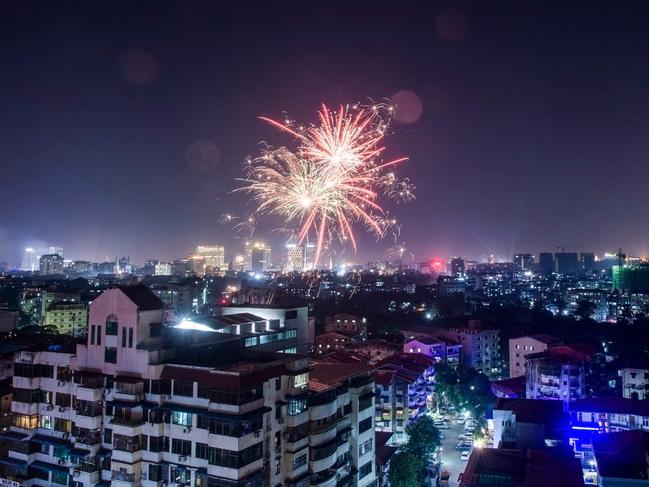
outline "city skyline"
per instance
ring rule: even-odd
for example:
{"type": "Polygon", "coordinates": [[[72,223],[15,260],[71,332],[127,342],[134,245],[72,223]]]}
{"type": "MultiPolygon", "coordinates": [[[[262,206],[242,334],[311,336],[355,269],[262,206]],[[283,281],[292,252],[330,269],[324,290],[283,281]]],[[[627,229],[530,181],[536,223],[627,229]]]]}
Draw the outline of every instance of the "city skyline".
{"type": "MultiPolygon", "coordinates": [[[[146,4],[110,8],[105,4],[26,8],[3,6],[2,29],[13,48],[0,52],[0,64],[7,75],[0,82],[2,93],[15,93],[4,102],[2,161],[7,186],[0,201],[9,210],[0,223],[0,259],[18,263],[23,248],[53,242],[85,260],[125,253],[140,261],[155,255],[165,260],[183,254],[203,240],[230,247],[246,236],[218,223],[223,212],[243,217],[253,210],[244,195],[233,194],[246,157],[257,153],[259,139],[279,146],[287,141],[256,118],[260,116],[281,117],[284,112],[307,122],[323,100],[332,105],[387,99],[402,107],[389,135],[388,156],[409,156],[402,173],[416,184],[416,201],[389,207],[401,224],[401,235],[377,241],[371,235],[359,235],[359,252],[338,246],[335,255],[360,261],[382,258],[391,245],[403,243],[420,259],[449,255],[506,255],[591,245],[594,252],[623,248],[631,255],[649,254],[649,233],[638,223],[649,200],[641,185],[646,175],[643,108],[649,101],[642,92],[649,75],[640,59],[649,35],[646,17],[631,9],[610,9],[607,5],[580,3],[555,6],[526,2],[512,4],[452,6],[411,2],[392,8],[341,5],[344,16],[336,15],[335,3],[304,8],[291,2],[271,7],[263,4],[199,5],[166,4],[153,14],[146,4]],[[111,41],[115,28],[122,34],[119,43],[111,41]],[[182,18],[173,29],[162,28],[182,18]]],[[[256,234],[277,248],[285,242],[272,231],[281,223],[270,217],[258,222],[256,234]]]]}

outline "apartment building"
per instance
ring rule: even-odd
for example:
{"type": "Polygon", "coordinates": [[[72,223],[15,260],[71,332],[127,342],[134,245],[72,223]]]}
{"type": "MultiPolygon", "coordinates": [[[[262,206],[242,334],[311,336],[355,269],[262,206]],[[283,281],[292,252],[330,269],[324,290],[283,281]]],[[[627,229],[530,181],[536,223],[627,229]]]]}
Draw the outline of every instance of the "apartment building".
{"type": "Polygon", "coordinates": [[[362,487],[375,486],[377,482],[376,477],[374,434],[374,381],[371,367],[363,364],[322,363],[313,363],[310,373],[308,406],[309,426],[309,467],[311,474],[311,486],[326,487],[362,487]]]}
{"type": "Polygon", "coordinates": [[[526,365],[525,356],[530,354],[542,352],[551,347],[560,345],[560,340],[548,334],[536,334],[538,335],[525,336],[509,339],[509,378],[525,376],[526,370],[526,365]]]}
{"type": "Polygon", "coordinates": [[[373,402],[367,405],[367,394],[374,389],[369,371],[349,368],[343,376],[316,378],[317,383],[329,384],[328,388],[310,390],[309,357],[280,351],[296,349],[298,331],[280,326],[279,321],[246,314],[234,314],[200,322],[188,321],[170,323],[163,303],[143,285],[108,289],[90,304],[89,331],[86,343],[75,347],[15,353],[13,387],[18,392],[12,405],[13,417],[11,430],[2,434],[2,441],[10,442],[8,457],[2,460],[8,479],[26,485],[148,487],[160,486],[243,487],[281,486],[294,487],[345,485],[372,486],[375,466],[365,467],[367,444],[359,451],[367,421],[360,424],[369,414],[371,431],[373,402]],[[335,428],[325,429],[334,421],[322,411],[335,404],[335,428]],[[324,397],[334,391],[336,397],[327,404],[324,397]]]}
{"type": "Polygon", "coordinates": [[[421,337],[418,339],[414,339],[404,342],[403,349],[403,353],[415,353],[422,354],[433,359],[438,362],[443,362],[453,367],[457,367],[461,363],[462,346],[449,339],[442,339],[430,337],[421,337]]]}
{"type": "Polygon", "coordinates": [[[463,360],[463,364],[467,366],[472,367],[491,378],[499,378],[502,373],[502,367],[500,353],[500,330],[482,328],[480,323],[471,322],[467,327],[444,331],[445,335],[455,340],[462,345],[463,360]]]}
{"type": "Polygon", "coordinates": [[[590,379],[590,364],[596,351],[590,347],[580,344],[576,344],[550,348],[543,352],[526,355],[526,399],[543,399],[560,400],[566,403],[586,397],[588,390],[588,383],[590,379]]]}
{"type": "Polygon", "coordinates": [[[408,440],[405,431],[407,425],[433,406],[433,381],[435,360],[420,354],[413,354],[407,353],[392,357],[378,363],[375,367],[374,377],[376,384],[376,403],[375,410],[377,431],[394,433],[391,439],[393,444],[401,444],[408,440]]]}

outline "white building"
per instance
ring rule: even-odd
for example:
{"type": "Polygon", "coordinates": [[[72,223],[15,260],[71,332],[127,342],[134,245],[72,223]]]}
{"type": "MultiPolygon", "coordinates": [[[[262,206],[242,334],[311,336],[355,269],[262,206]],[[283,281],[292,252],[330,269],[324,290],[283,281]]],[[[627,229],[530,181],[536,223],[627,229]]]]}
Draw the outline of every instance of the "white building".
{"type": "Polygon", "coordinates": [[[300,487],[371,486],[376,478],[372,443],[374,386],[369,368],[322,369],[315,373],[311,388],[309,358],[297,354],[276,354],[273,350],[295,347],[296,334],[291,332],[289,318],[280,329],[279,321],[241,314],[220,317],[222,328],[214,329],[212,322],[167,324],[167,313],[162,302],[142,285],[109,289],[93,300],[90,307],[87,343],[68,349],[16,353],[14,361],[14,395],[12,429],[1,437],[10,454],[3,461],[8,479],[28,486],[39,485],[86,487],[102,484],[120,487],[201,486],[214,487],[251,487],[274,486],[300,487]],[[273,345],[267,354],[263,342],[273,345]]]}
{"type": "Polygon", "coordinates": [[[502,371],[500,359],[500,330],[492,329],[482,329],[479,323],[470,322],[468,327],[452,330],[445,331],[445,334],[458,342],[463,346],[462,350],[463,356],[463,364],[472,367],[490,377],[499,377],[502,371]]]}
{"type": "Polygon", "coordinates": [[[539,335],[526,336],[509,339],[509,377],[513,378],[525,375],[526,370],[525,365],[525,356],[529,354],[545,351],[549,347],[559,345],[560,341],[556,338],[547,334],[537,334],[539,335]]]}

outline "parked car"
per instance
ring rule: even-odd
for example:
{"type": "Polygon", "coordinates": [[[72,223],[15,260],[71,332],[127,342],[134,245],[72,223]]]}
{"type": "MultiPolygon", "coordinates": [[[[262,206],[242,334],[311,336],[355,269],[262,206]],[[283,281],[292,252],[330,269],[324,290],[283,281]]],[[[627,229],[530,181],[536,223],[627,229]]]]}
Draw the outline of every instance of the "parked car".
{"type": "Polygon", "coordinates": [[[461,425],[465,424],[465,420],[461,415],[457,420],[457,424],[461,425]]]}
{"type": "Polygon", "coordinates": [[[461,454],[460,459],[464,461],[468,461],[470,455],[470,451],[463,451],[461,454]]]}

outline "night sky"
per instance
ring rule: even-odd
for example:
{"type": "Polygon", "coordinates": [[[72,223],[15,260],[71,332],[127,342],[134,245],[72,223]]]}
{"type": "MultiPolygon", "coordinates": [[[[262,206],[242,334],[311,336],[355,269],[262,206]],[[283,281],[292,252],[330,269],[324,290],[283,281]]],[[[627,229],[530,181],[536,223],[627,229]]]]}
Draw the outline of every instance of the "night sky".
{"type": "MultiPolygon", "coordinates": [[[[18,263],[24,246],[64,246],[66,258],[101,260],[129,254],[138,263],[149,257],[168,259],[186,256],[199,242],[225,243],[227,254],[234,254],[245,236],[218,222],[222,213],[247,214],[246,197],[230,194],[242,172],[244,157],[257,152],[260,139],[276,145],[292,142],[255,118],[260,115],[312,120],[321,100],[333,104],[388,98],[405,89],[415,94],[424,109],[407,103],[387,142],[390,156],[411,156],[399,173],[415,181],[418,199],[405,205],[386,204],[402,223],[401,238],[419,260],[460,254],[479,259],[491,253],[506,259],[516,252],[565,249],[600,252],[622,246],[628,254],[649,253],[649,190],[649,5],[645,2],[529,2],[524,0],[455,2],[363,2],[349,1],[128,2],[0,2],[0,208],[0,259],[18,263]]],[[[392,241],[364,236],[356,260],[381,257],[392,241]]],[[[270,232],[279,223],[268,218],[257,229],[256,236],[279,246],[282,238],[270,232]]]]}

